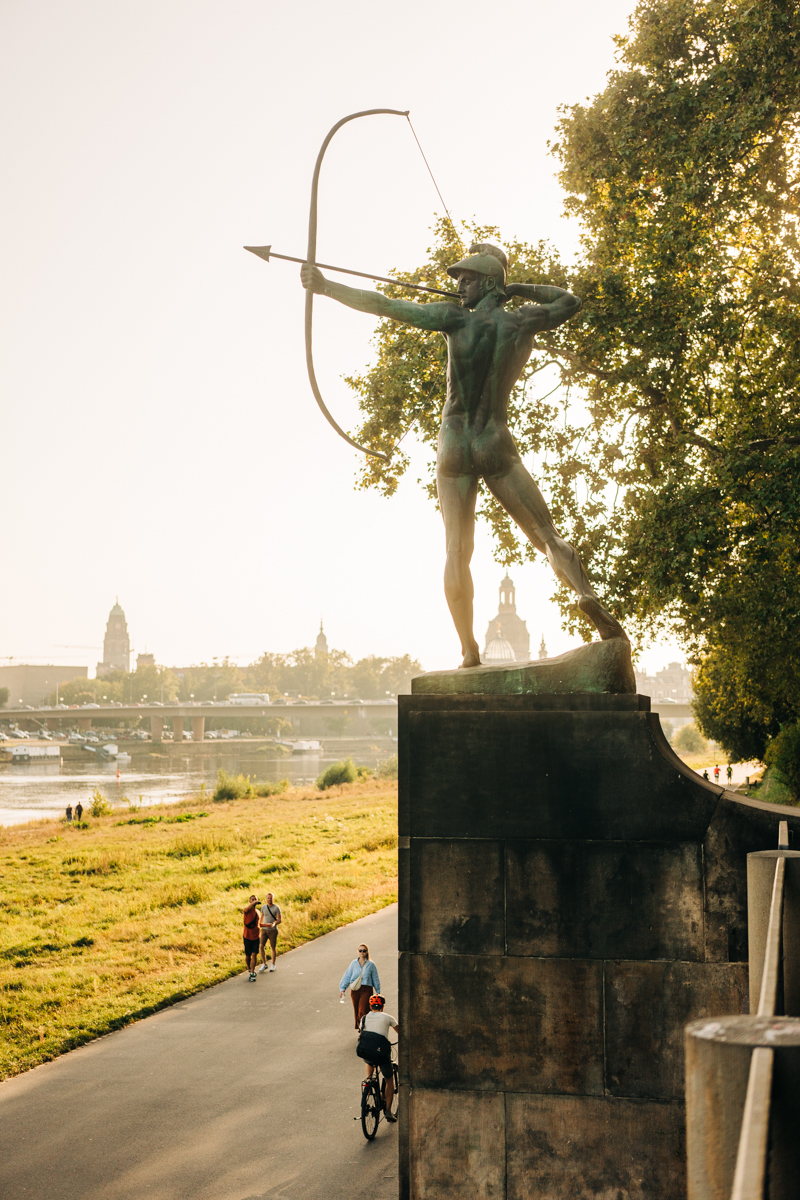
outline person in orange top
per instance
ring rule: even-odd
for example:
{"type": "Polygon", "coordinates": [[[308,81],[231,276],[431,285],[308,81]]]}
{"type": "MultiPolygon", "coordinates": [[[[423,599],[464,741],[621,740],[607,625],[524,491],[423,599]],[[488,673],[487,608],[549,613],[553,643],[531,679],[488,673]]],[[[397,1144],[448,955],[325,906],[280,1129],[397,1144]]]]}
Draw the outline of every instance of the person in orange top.
{"type": "Polygon", "coordinates": [[[259,950],[259,913],[255,910],[259,900],[255,895],[251,895],[248,906],[243,909],[243,940],[245,957],[250,974],[249,981],[256,981],[256,966],[259,950]]]}

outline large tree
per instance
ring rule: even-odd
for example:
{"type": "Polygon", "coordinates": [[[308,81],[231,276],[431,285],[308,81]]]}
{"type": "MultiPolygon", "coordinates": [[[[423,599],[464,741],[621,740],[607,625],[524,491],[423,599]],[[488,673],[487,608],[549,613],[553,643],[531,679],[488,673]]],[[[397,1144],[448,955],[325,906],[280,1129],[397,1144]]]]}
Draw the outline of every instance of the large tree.
{"type": "MultiPolygon", "coordinates": [[[[508,243],[512,279],[567,285],[585,301],[579,317],[543,339],[514,397],[515,436],[549,494],[556,520],[580,549],[608,605],[637,637],[677,632],[700,665],[701,722],[731,749],[742,721],[723,719],[731,698],[740,698],[751,751],[762,753],[766,739],[800,713],[800,690],[794,668],[800,637],[800,468],[798,225],[800,186],[800,23],[797,0],[641,0],[627,36],[618,38],[618,65],[600,96],[563,112],[555,145],[569,211],[582,223],[582,249],[575,267],[565,272],[547,246],[508,243]],[[556,401],[533,390],[548,359],[557,363],[561,388],[556,401]]],[[[384,447],[393,443],[414,416],[424,441],[433,442],[442,385],[443,345],[421,333],[384,323],[378,332],[378,363],[353,382],[366,415],[359,436],[384,447]]],[[[485,496],[482,510],[494,527],[501,562],[524,555],[506,516],[485,496]]],[[[427,264],[407,278],[442,281],[441,265],[461,249],[443,222],[427,264]]],[[[408,461],[397,453],[389,470],[372,461],[363,480],[391,492],[408,461]]],[[[559,589],[568,626],[580,626],[571,597],[559,589]]],[[[476,240],[498,232],[475,228],[476,240]]]]}

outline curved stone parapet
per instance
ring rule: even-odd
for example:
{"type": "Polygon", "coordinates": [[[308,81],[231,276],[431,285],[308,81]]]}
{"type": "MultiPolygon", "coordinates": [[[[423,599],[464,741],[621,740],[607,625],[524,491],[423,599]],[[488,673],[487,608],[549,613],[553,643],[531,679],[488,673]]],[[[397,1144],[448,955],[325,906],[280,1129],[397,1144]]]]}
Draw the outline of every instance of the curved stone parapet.
{"type": "Polygon", "coordinates": [[[417,690],[400,698],[400,907],[402,1071],[407,1090],[401,1195],[416,1200],[462,1198],[464,1160],[482,1164],[484,1193],[508,1199],[555,1195],[581,1200],[612,1194],[621,1200],[685,1200],[683,1032],[688,1021],[748,1011],[746,855],[776,846],[780,819],[800,834],[800,811],[742,797],[702,779],[674,754],[646,697],[625,693],[438,694],[417,690]]]}

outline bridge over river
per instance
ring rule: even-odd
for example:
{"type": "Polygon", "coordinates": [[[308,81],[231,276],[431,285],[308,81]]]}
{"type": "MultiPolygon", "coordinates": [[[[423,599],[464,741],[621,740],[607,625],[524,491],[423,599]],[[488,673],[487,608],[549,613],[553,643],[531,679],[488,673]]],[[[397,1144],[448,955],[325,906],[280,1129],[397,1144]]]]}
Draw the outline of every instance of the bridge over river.
{"type": "Polygon", "coordinates": [[[25,708],[11,707],[3,709],[0,718],[15,724],[27,723],[30,727],[50,730],[74,728],[84,731],[91,729],[94,723],[116,727],[149,718],[152,740],[161,742],[165,725],[171,725],[174,739],[181,742],[189,721],[194,742],[205,738],[207,718],[223,718],[226,727],[235,728],[237,720],[245,718],[279,718],[282,724],[275,721],[275,731],[288,733],[295,737],[335,735],[364,736],[397,736],[397,702],[394,697],[383,700],[298,701],[268,704],[261,703],[195,702],[111,704],[25,708]]]}

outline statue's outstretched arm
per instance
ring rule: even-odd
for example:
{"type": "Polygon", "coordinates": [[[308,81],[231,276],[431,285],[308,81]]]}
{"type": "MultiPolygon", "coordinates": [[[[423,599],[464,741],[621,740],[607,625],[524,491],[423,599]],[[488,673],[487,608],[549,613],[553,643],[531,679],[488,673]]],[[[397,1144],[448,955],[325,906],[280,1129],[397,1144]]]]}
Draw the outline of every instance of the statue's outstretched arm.
{"type": "Polygon", "coordinates": [[[306,288],[311,287],[315,293],[328,296],[358,311],[366,312],[379,317],[393,319],[417,328],[445,333],[461,326],[464,320],[463,310],[450,302],[423,304],[388,297],[373,291],[353,288],[329,280],[315,267],[305,263],[301,269],[301,280],[306,288]]]}

